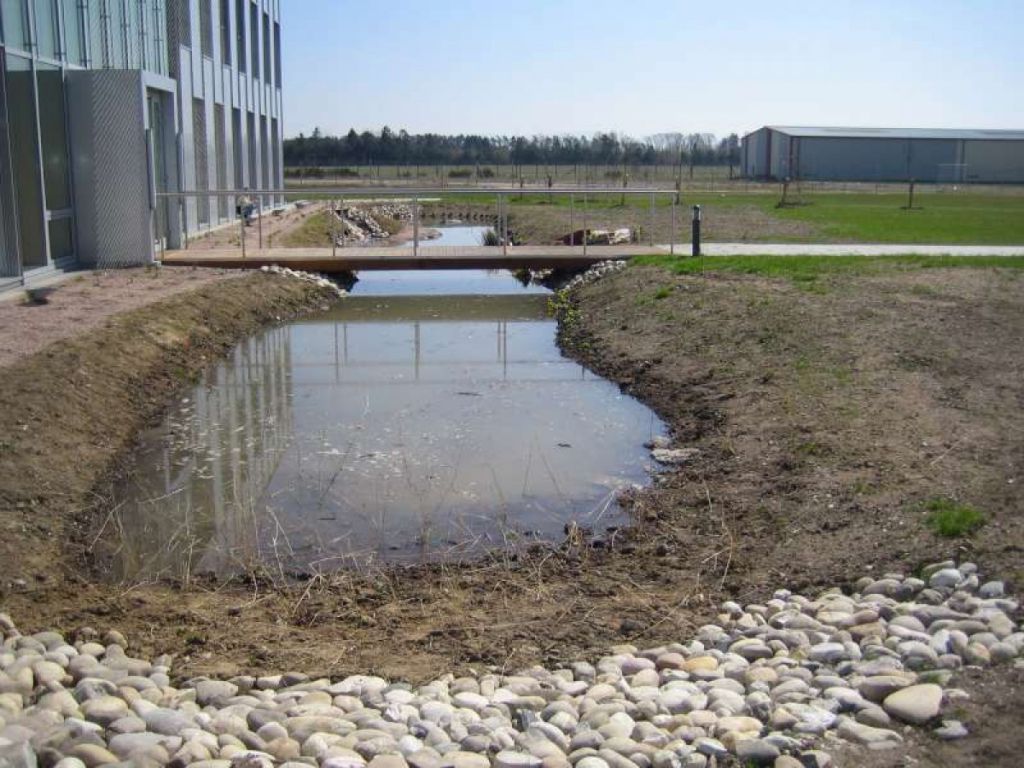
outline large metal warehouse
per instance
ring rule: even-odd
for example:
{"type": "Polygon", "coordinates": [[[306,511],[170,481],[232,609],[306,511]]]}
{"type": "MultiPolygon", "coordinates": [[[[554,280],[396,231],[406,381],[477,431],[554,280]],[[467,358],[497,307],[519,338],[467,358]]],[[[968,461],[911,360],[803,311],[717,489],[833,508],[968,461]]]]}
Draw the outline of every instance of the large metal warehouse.
{"type": "Polygon", "coordinates": [[[1024,183],[1024,130],[977,130],[766,126],[743,137],[741,154],[743,173],[747,178],[837,181],[890,181],[1024,183]]]}

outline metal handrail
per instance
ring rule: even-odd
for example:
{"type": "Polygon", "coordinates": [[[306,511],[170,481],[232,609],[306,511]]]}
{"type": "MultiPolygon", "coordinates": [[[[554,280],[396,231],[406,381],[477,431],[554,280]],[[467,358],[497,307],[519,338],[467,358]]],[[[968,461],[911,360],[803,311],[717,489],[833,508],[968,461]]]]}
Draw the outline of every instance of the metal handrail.
{"type": "MultiPolygon", "coordinates": [[[[394,197],[411,197],[413,204],[413,250],[416,257],[419,252],[419,206],[421,198],[428,196],[464,195],[469,196],[495,196],[497,205],[498,227],[503,254],[508,254],[507,198],[523,194],[524,190],[508,187],[451,188],[447,187],[368,187],[326,187],[306,188],[300,191],[294,189],[188,190],[157,192],[155,197],[167,199],[237,197],[245,196],[257,199],[259,203],[258,232],[259,249],[263,244],[262,221],[265,197],[302,197],[303,193],[356,199],[370,195],[384,195],[394,197]]],[[[570,200],[570,228],[574,226],[575,195],[582,193],[583,254],[587,254],[587,207],[589,195],[649,196],[650,216],[650,243],[653,247],[656,198],[665,195],[672,195],[672,220],[670,242],[670,254],[675,254],[676,209],[681,203],[681,192],[674,188],[637,188],[572,186],[544,188],[530,192],[534,195],[568,195],[570,200]]],[[[242,258],[246,256],[245,217],[240,217],[242,258]]]]}
{"type": "Polygon", "coordinates": [[[579,187],[540,188],[530,191],[522,191],[517,188],[507,187],[454,188],[448,187],[317,187],[274,189],[189,190],[157,192],[157,197],[175,198],[188,197],[283,196],[300,197],[304,195],[337,195],[342,196],[376,194],[394,196],[422,196],[426,194],[449,195],[497,195],[510,196],[522,194],[539,195],[557,194],[562,195],[572,194],[659,195],[675,195],[680,193],[674,188],[642,188],[624,189],[620,187],[579,187]]]}

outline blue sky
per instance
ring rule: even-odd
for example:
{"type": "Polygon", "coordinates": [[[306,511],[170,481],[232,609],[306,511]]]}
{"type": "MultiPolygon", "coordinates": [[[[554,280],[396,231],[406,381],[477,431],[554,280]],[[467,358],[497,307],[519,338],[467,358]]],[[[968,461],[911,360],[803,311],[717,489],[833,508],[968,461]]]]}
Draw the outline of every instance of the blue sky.
{"type": "Polygon", "coordinates": [[[504,134],[578,133],[612,130],[639,137],[666,131],[746,132],[765,124],[876,125],[888,126],[1024,128],[1024,0],[845,0],[732,2],[564,0],[283,0],[282,31],[286,136],[310,132],[316,126],[329,133],[389,127],[417,132],[504,134]]]}

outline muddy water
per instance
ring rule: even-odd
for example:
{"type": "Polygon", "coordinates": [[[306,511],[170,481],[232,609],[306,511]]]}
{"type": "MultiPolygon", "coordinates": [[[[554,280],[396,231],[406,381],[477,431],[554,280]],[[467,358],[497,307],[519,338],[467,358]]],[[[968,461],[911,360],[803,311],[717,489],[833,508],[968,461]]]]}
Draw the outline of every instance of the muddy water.
{"type": "Polygon", "coordinates": [[[555,343],[555,323],[546,316],[547,290],[522,287],[505,273],[367,273],[349,298],[329,311],[254,335],[211,371],[144,439],[106,532],[119,578],[178,577],[197,572],[234,573],[258,564],[284,574],[386,561],[406,562],[469,557],[494,546],[516,547],[538,540],[561,540],[570,520],[597,533],[626,522],[614,499],[622,487],[647,481],[650,459],[642,444],[664,428],[651,411],[559,353],[555,343]]]}

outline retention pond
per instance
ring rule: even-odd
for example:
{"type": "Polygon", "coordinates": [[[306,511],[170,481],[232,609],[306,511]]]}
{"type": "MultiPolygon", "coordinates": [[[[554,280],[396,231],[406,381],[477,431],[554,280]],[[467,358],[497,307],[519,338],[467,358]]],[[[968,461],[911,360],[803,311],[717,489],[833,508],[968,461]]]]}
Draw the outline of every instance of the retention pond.
{"type": "Polygon", "coordinates": [[[464,559],[496,546],[514,548],[538,540],[559,541],[572,523],[599,534],[627,522],[615,499],[622,488],[647,481],[651,460],[643,445],[664,427],[649,409],[561,354],[555,343],[555,324],[546,312],[548,290],[522,286],[507,273],[366,273],[351,295],[330,310],[254,335],[216,366],[142,440],[101,541],[112,556],[114,578],[186,577],[199,571],[227,575],[262,566],[285,576],[381,562],[464,559]]]}

